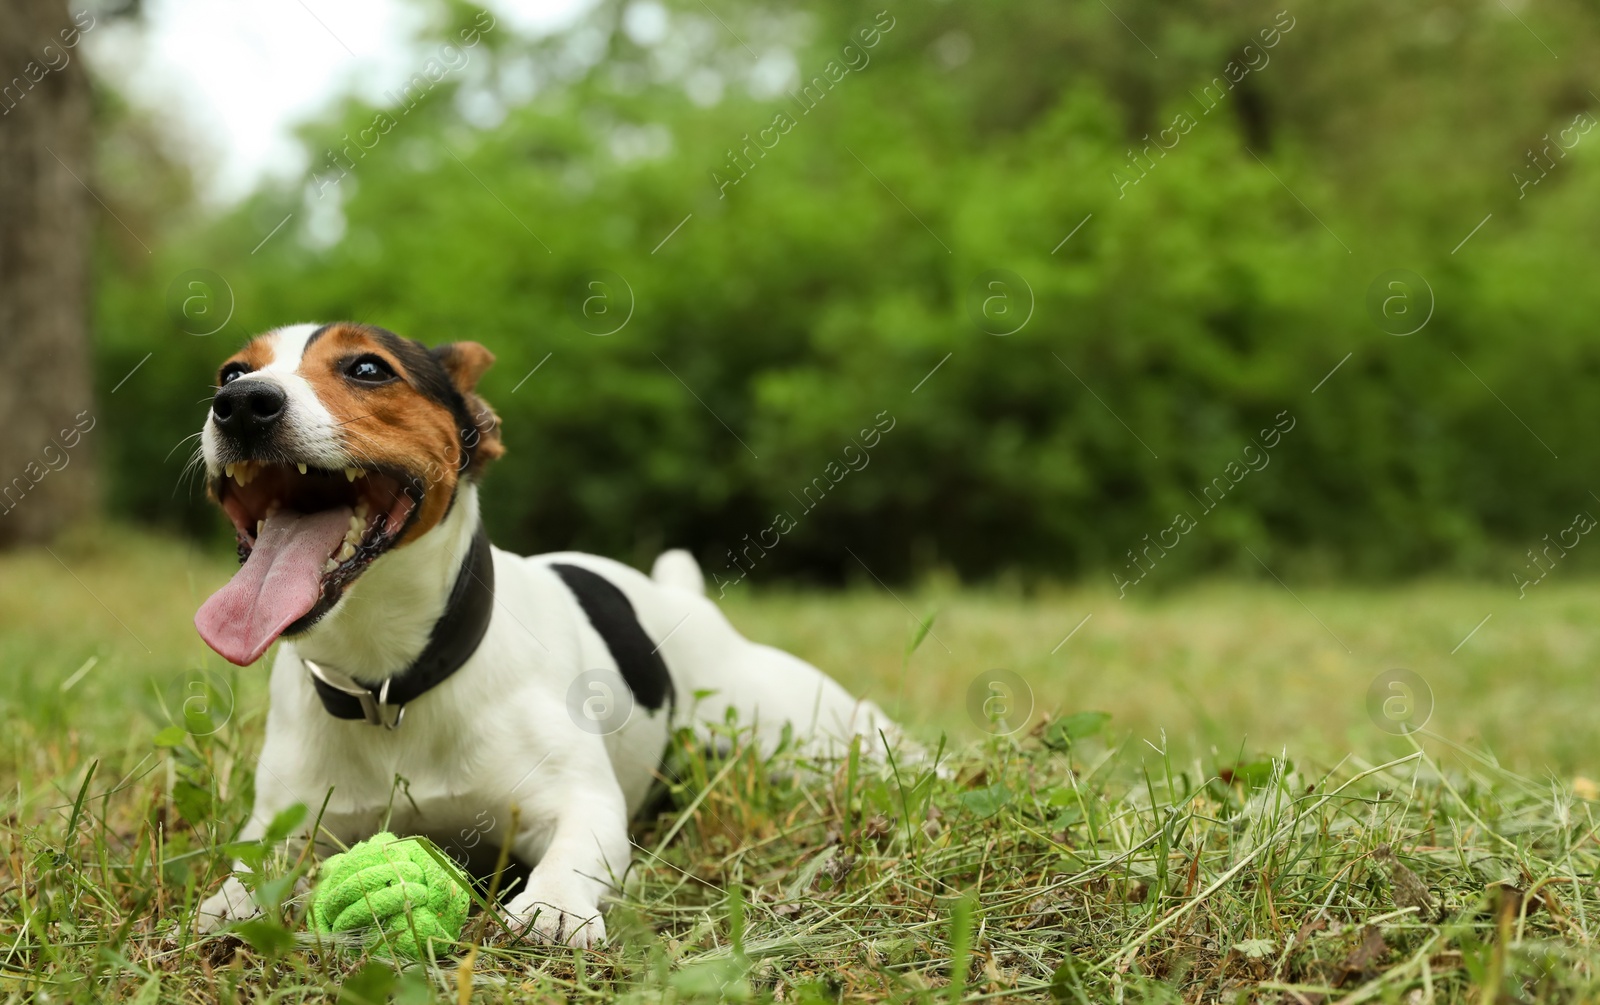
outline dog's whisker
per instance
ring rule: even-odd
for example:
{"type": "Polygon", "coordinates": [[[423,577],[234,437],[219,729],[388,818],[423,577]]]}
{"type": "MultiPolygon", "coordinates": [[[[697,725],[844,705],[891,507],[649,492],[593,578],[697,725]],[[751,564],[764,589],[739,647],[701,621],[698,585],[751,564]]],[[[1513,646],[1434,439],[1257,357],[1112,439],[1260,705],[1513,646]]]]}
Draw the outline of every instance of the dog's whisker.
{"type": "Polygon", "coordinates": [[[203,435],[203,430],[185,437],[178,441],[163,459],[163,463],[171,459],[172,454],[174,453],[186,443],[190,440],[194,439],[203,435]]]}
{"type": "MultiPolygon", "coordinates": [[[[374,454],[360,446],[361,443],[371,443],[374,447],[379,446],[359,430],[351,429],[345,429],[344,434],[351,439],[345,443],[346,448],[369,462],[375,462],[377,458],[374,454]]],[[[369,413],[369,416],[357,417],[362,418],[369,417],[374,413],[369,413]]],[[[336,424],[342,427],[348,423],[336,424]]]]}
{"type": "Polygon", "coordinates": [[[366,447],[357,442],[346,443],[346,448],[358,458],[369,465],[376,465],[378,462],[378,458],[374,448],[366,447]]]}
{"type": "MultiPolygon", "coordinates": [[[[202,446],[197,445],[176,478],[172,492],[171,497],[175,498],[179,489],[183,487],[187,480],[190,484],[191,492],[194,483],[201,475],[204,463],[204,455],[202,446]]],[[[178,446],[183,445],[181,440],[178,446]]]]}

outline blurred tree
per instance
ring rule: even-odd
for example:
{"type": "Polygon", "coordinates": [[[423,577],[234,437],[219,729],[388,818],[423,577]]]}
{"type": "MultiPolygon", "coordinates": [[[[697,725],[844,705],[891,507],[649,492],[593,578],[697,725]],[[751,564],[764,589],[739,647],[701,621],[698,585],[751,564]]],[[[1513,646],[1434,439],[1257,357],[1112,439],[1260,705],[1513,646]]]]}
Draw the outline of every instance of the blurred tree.
{"type": "MultiPolygon", "coordinates": [[[[96,306],[99,380],[111,387],[153,349],[161,359],[106,403],[105,456],[113,511],[173,527],[227,527],[182,476],[214,366],[251,332],[292,321],[354,317],[432,342],[474,337],[500,356],[483,389],[504,418],[509,456],[491,469],[484,509],[497,543],[524,551],[579,547],[647,563],[664,543],[690,546],[721,579],[901,577],[940,567],[968,576],[1155,575],[1141,591],[1219,569],[1260,575],[1254,552],[1283,570],[1379,576],[1472,568],[1508,578],[1594,500],[1600,428],[1600,289],[1590,274],[1600,249],[1600,96],[1582,76],[1600,54],[1600,26],[1582,0],[1549,0],[1525,17],[1477,0],[1286,9],[1270,3],[919,4],[864,8],[847,0],[604,0],[559,34],[527,39],[464,1],[418,2],[432,19],[419,39],[406,95],[344,102],[302,132],[311,167],[219,215],[185,214],[183,189],[128,117],[100,133],[103,197],[157,248],[150,257],[107,226],[96,306]],[[238,303],[229,328],[204,338],[176,331],[162,295],[186,269],[214,271],[238,303]],[[1382,325],[1368,294],[1395,268],[1422,276],[1405,300],[1428,322],[1407,338],[1382,325]],[[984,315],[997,270],[1013,273],[1019,327],[1005,335],[984,315]]],[[[1600,567],[1600,548],[1567,560],[1600,567]]]]}
{"type": "Polygon", "coordinates": [[[86,455],[93,438],[83,435],[93,427],[87,326],[90,193],[85,184],[90,136],[90,91],[75,50],[82,23],[75,23],[60,0],[0,0],[0,239],[0,546],[45,539],[79,515],[90,503],[93,469],[86,455]]]}

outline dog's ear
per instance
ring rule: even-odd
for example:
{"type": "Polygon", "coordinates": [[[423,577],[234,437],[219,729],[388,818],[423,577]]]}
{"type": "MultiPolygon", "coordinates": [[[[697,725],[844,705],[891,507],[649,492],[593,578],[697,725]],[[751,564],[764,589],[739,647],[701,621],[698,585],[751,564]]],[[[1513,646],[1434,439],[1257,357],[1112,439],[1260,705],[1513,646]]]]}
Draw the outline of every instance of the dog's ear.
{"type": "Polygon", "coordinates": [[[433,349],[432,353],[447,373],[458,392],[465,396],[474,393],[479,380],[495,361],[494,354],[480,343],[466,341],[443,344],[433,349]]]}
{"type": "Polygon", "coordinates": [[[475,428],[463,431],[463,437],[472,459],[470,470],[477,473],[487,461],[499,458],[505,451],[500,432],[501,426],[499,417],[484,399],[475,392],[478,381],[495,361],[493,353],[477,342],[464,341],[440,345],[431,352],[462,397],[475,428]]]}

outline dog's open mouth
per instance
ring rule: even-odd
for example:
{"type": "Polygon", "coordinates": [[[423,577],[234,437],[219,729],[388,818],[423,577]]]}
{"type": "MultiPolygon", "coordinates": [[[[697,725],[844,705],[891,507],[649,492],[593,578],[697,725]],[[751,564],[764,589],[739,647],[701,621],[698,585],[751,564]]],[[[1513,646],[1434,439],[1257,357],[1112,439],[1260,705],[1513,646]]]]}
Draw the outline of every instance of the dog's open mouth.
{"type": "Polygon", "coordinates": [[[305,630],[337,603],[345,588],[401,537],[422,496],[421,486],[409,476],[395,472],[356,468],[330,471],[297,464],[283,465],[248,461],[228,466],[213,488],[236,529],[242,568],[197,611],[195,624],[204,641],[233,664],[250,665],[280,636],[305,630]]]}

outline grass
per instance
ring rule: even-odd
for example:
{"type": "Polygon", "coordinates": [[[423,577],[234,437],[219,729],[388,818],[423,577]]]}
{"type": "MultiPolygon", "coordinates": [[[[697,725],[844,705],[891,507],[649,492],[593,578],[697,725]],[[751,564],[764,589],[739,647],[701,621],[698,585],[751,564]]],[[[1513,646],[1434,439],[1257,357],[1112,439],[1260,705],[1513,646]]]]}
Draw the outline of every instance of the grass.
{"type": "Polygon", "coordinates": [[[1600,586],[1550,581],[1523,602],[1506,586],[1441,583],[1381,590],[1233,583],[1126,601],[1097,586],[1028,595],[932,582],[894,597],[872,581],[844,594],[736,593],[726,607],[746,633],[800,653],[890,708],[935,746],[944,732],[954,778],[841,763],[763,765],[746,749],[716,762],[686,748],[670,811],[635,824],[636,862],[607,918],[613,941],[592,954],[524,944],[493,927],[470,923],[462,953],[400,974],[354,947],[315,942],[288,881],[309,866],[264,849],[261,875],[286,897],[281,915],[238,936],[197,939],[191,909],[223,876],[264,726],[265,670],[228,671],[194,636],[188,617],[227,572],[226,557],[142,535],[89,531],[52,549],[0,556],[0,664],[5,667],[0,883],[0,997],[10,1001],[396,1001],[609,1000],[964,1001],[1588,1001],[1600,996],[1593,926],[1600,923],[1594,785],[1600,724],[1590,712],[1600,586]],[[1366,708],[1372,678],[1397,666],[1420,673],[1433,702],[1426,731],[1407,737],[1380,731],[1366,708]],[[968,712],[969,689],[1011,669],[1034,706],[1026,726],[990,736],[968,712]],[[221,728],[172,728],[196,667],[219,672],[228,692],[201,716],[221,728]],[[916,620],[937,611],[931,631],[912,652],[916,620]]]}

